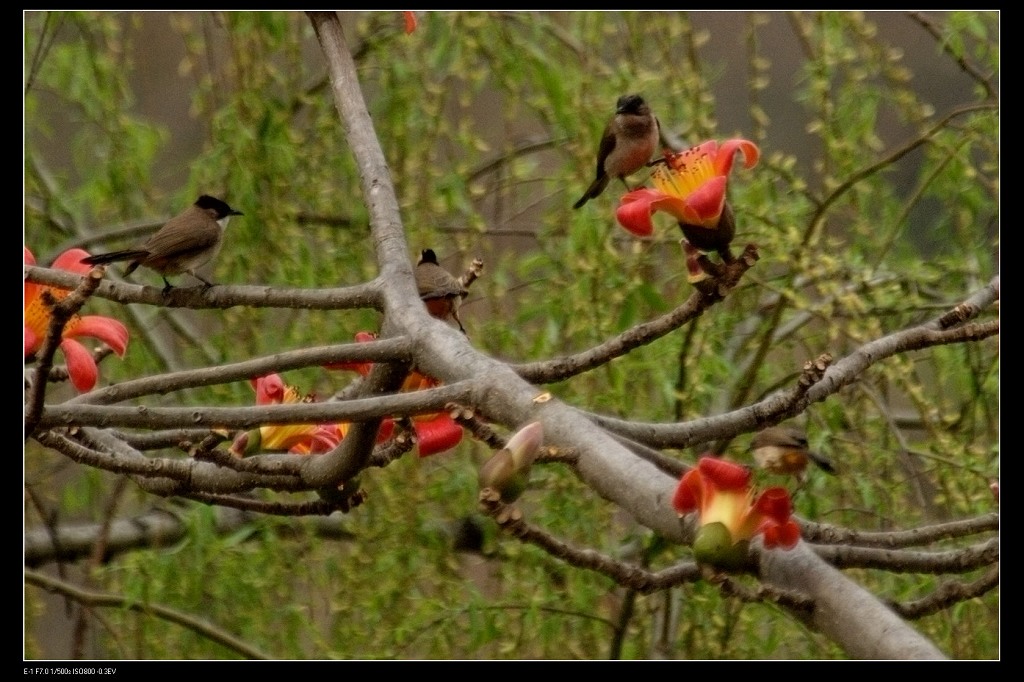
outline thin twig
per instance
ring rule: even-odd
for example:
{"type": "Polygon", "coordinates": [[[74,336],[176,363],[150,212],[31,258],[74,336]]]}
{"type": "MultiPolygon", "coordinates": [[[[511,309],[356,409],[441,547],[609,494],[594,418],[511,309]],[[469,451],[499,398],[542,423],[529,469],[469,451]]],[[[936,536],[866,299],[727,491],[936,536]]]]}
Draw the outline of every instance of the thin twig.
{"type": "Polygon", "coordinates": [[[996,564],[999,559],[999,538],[993,538],[971,547],[946,551],[928,552],[875,548],[853,547],[839,545],[819,546],[813,549],[820,557],[835,566],[845,568],[870,568],[883,569],[891,572],[938,573],[965,572],[996,564]]]}
{"type": "Polygon", "coordinates": [[[102,279],[102,268],[92,268],[86,277],[79,278],[78,287],[58,301],[49,289],[42,290],[43,303],[51,307],[51,317],[46,336],[37,355],[37,365],[34,379],[26,397],[27,406],[24,421],[24,436],[26,440],[32,435],[38,426],[43,411],[45,396],[45,389],[53,363],[53,357],[61,343],[65,326],[96,290],[102,279]]]}
{"type": "Polygon", "coordinates": [[[993,566],[980,578],[972,582],[948,581],[944,582],[931,594],[921,599],[905,602],[890,601],[889,606],[901,616],[910,619],[917,619],[943,611],[958,603],[982,596],[999,587],[999,566],[993,566]]]}
{"type": "Polygon", "coordinates": [[[995,91],[989,80],[979,69],[974,66],[961,54],[955,54],[949,41],[944,40],[939,29],[932,20],[920,12],[911,12],[908,16],[924,28],[940,45],[943,51],[952,57],[964,72],[970,76],[984,88],[987,99],[996,99],[995,91]]]}
{"type": "Polygon", "coordinates": [[[979,533],[995,531],[999,529],[999,515],[994,512],[968,519],[952,521],[914,529],[884,532],[873,532],[848,529],[826,524],[804,521],[800,523],[802,537],[805,541],[819,545],[838,545],[887,548],[892,549],[915,546],[922,546],[943,540],[964,538],[979,533]]]}
{"type": "Polygon", "coordinates": [[[613,579],[617,584],[634,589],[645,594],[677,585],[696,581],[702,576],[697,564],[687,562],[655,573],[640,566],[619,561],[590,549],[579,549],[557,539],[540,529],[525,522],[518,507],[504,504],[498,492],[486,487],[479,496],[481,509],[495,520],[502,530],[524,541],[537,546],[570,565],[598,572],[613,579]]]}
{"type": "Polygon", "coordinates": [[[108,607],[125,609],[160,618],[179,625],[229,649],[249,659],[267,660],[272,657],[231,634],[200,618],[162,605],[150,603],[141,603],[137,597],[128,598],[113,594],[93,592],[81,589],[69,583],[30,569],[24,571],[25,582],[51,592],[63,595],[89,607],[108,607]]]}
{"type": "Polygon", "coordinates": [[[533,383],[551,383],[564,380],[602,365],[639,347],[646,345],[697,318],[713,305],[723,300],[725,292],[734,287],[756,260],[756,249],[753,258],[742,257],[728,267],[728,274],[725,278],[707,280],[710,286],[706,291],[697,290],[681,305],[674,310],[654,320],[637,325],[595,347],[570,356],[546,361],[519,364],[511,366],[521,377],[533,383]]]}

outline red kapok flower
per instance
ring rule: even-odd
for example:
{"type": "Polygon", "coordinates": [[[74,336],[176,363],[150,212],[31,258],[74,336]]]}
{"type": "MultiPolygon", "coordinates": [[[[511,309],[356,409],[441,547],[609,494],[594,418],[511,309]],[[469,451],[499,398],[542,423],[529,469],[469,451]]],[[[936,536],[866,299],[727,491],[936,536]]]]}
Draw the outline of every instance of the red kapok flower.
{"type": "MultiPolygon", "coordinates": [[[[91,390],[97,381],[98,369],[91,352],[75,339],[79,337],[92,337],[104,342],[120,357],[124,356],[129,336],[126,327],[117,320],[109,317],[90,315],[85,316],[73,315],[64,328],[60,345],[67,363],[68,373],[75,388],[81,392],[91,390]]],[[[66,297],[70,291],[26,281],[24,285],[24,352],[27,357],[37,352],[44,342],[52,316],[52,304],[66,297]]],[[[91,267],[80,263],[81,259],[90,255],[82,249],[71,249],[60,255],[53,264],[54,268],[85,275],[91,267]]],[[[24,264],[35,265],[35,258],[27,246],[24,250],[24,264]]]]}
{"type": "MultiPolygon", "coordinates": [[[[412,421],[416,437],[418,453],[421,458],[451,449],[460,443],[464,430],[445,412],[413,416],[412,421]]],[[[401,391],[405,392],[428,389],[440,385],[438,381],[417,371],[412,371],[403,382],[401,391]]],[[[373,363],[368,362],[343,362],[326,366],[330,369],[341,369],[356,372],[365,377],[370,373],[373,363]]],[[[355,339],[359,343],[373,341],[376,337],[373,333],[363,331],[356,334],[355,339]]],[[[382,432],[386,424],[390,425],[390,420],[386,419],[382,424],[382,432]]]]}
{"type": "Polygon", "coordinates": [[[749,540],[758,534],[762,534],[765,547],[793,548],[800,537],[799,528],[792,519],[792,505],[787,491],[779,487],[768,488],[754,502],[754,492],[750,484],[751,474],[747,468],[725,460],[705,456],[700,459],[697,467],[684,474],[673,497],[672,505],[680,515],[695,511],[699,513],[700,528],[693,544],[695,557],[698,561],[726,568],[740,568],[745,564],[749,540]]]}
{"type": "MultiPolygon", "coordinates": [[[[368,375],[372,366],[373,362],[355,361],[345,361],[343,362],[326,364],[324,367],[329,370],[342,370],[353,371],[364,377],[368,375]]],[[[376,339],[376,335],[370,332],[362,331],[356,333],[355,337],[356,343],[364,343],[372,341],[376,339]]]]}
{"type": "Polygon", "coordinates": [[[665,163],[657,166],[651,177],[657,189],[641,188],[628,193],[621,198],[616,214],[618,221],[625,229],[638,236],[648,236],[653,233],[652,214],[659,210],[668,212],[681,223],[712,229],[717,228],[724,208],[727,178],[737,152],[743,152],[745,168],[752,168],[759,160],[759,148],[751,141],[731,138],[720,146],[713,140],[675,154],[666,154],[665,163]]]}
{"type": "MultiPolygon", "coordinates": [[[[336,447],[347,433],[351,425],[347,423],[323,423],[319,424],[272,424],[238,434],[228,451],[240,458],[262,451],[286,451],[293,454],[318,454],[327,452],[336,447]]],[[[278,374],[272,374],[250,380],[259,405],[317,402],[314,395],[302,395],[297,387],[286,384],[278,374]]],[[[378,430],[377,443],[382,442],[391,436],[394,424],[386,418],[378,430]]]]}
{"type": "MultiPolygon", "coordinates": [[[[238,434],[228,451],[240,458],[261,451],[285,451],[295,454],[323,453],[335,448],[345,435],[343,425],[333,424],[272,424],[238,434]]],[[[257,404],[291,404],[316,401],[312,395],[303,396],[296,387],[285,384],[277,373],[250,380],[256,394],[257,404]]]]}
{"type": "Polygon", "coordinates": [[[424,457],[443,452],[456,447],[461,441],[463,434],[463,429],[446,413],[436,413],[429,415],[419,415],[413,418],[413,427],[416,434],[417,447],[419,456],[424,457]]]}
{"type": "Polygon", "coordinates": [[[735,231],[734,217],[726,201],[727,178],[737,152],[742,152],[746,169],[753,167],[759,159],[759,149],[754,143],[743,139],[730,139],[720,145],[713,140],[675,154],[666,154],[663,164],[659,164],[651,175],[656,189],[642,188],[628,193],[620,199],[620,205],[616,213],[617,220],[625,229],[637,236],[645,237],[653,233],[652,214],[657,211],[664,211],[676,218],[687,240],[702,251],[719,251],[724,258],[731,259],[727,250],[735,231]]]}
{"type": "Polygon", "coordinates": [[[300,401],[298,388],[286,385],[277,373],[251,379],[250,383],[256,393],[257,404],[262,405],[273,404],[292,403],[300,401]]]}

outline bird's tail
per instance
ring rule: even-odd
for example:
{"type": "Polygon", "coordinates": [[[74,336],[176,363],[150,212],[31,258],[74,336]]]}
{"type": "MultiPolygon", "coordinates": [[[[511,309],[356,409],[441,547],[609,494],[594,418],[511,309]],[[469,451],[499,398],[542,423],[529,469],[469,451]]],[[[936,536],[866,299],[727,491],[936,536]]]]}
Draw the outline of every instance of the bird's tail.
{"type": "Polygon", "coordinates": [[[604,191],[608,184],[609,180],[609,176],[605,173],[596,178],[591,184],[584,194],[573,206],[574,209],[578,209],[584,205],[589,200],[597,197],[604,191]]]}
{"type": "Polygon", "coordinates": [[[818,467],[827,473],[834,475],[838,475],[838,470],[833,461],[826,456],[809,449],[807,452],[809,459],[815,463],[818,467]]]}
{"type": "Polygon", "coordinates": [[[150,253],[144,250],[123,250],[102,254],[94,255],[81,259],[81,263],[92,265],[98,265],[114,262],[141,259],[150,253]]]}

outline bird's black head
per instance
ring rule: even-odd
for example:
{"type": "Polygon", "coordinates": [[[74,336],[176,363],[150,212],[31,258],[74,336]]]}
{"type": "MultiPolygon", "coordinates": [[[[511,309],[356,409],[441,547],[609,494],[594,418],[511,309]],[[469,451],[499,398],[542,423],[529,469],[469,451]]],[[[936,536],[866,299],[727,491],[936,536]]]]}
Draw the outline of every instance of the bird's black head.
{"type": "Polygon", "coordinates": [[[437,265],[438,263],[437,257],[435,253],[432,249],[424,249],[421,253],[421,257],[419,263],[431,263],[437,265]]]}
{"type": "Polygon", "coordinates": [[[650,112],[643,98],[638,94],[632,94],[630,95],[624,95],[618,98],[616,108],[617,114],[644,114],[650,112]]]}
{"type": "Polygon", "coordinates": [[[224,201],[208,195],[202,195],[196,200],[195,205],[204,210],[209,210],[213,211],[216,217],[215,219],[219,220],[227,216],[236,215],[244,215],[243,213],[232,208],[224,201]]]}

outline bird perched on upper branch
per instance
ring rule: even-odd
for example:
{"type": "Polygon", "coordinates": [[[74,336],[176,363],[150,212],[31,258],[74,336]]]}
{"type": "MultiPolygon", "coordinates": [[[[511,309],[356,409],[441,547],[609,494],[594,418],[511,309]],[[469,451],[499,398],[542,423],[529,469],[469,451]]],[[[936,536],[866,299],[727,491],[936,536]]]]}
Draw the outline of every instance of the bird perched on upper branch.
{"type": "Polygon", "coordinates": [[[224,201],[208,195],[202,195],[189,208],[166,223],[141,246],[136,248],[95,255],[82,259],[82,264],[97,265],[120,261],[130,261],[124,274],[130,274],[141,265],[153,270],[162,276],[165,284],[164,293],[172,288],[166,277],[187,272],[208,286],[214,285],[196,273],[196,269],[204,265],[216,256],[223,242],[224,230],[231,216],[244,214],[232,208],[224,201]]]}
{"type": "Polygon", "coordinates": [[[436,254],[432,249],[424,249],[415,271],[415,278],[419,294],[431,315],[446,322],[455,322],[460,330],[465,334],[465,330],[458,315],[458,309],[462,299],[468,295],[468,291],[459,280],[439,265],[436,254]]]}
{"type": "Polygon", "coordinates": [[[789,425],[769,427],[757,433],[752,440],[750,448],[757,465],[766,471],[777,474],[794,474],[803,483],[808,463],[813,462],[824,471],[833,475],[837,474],[837,469],[831,460],[809,448],[806,433],[799,427],[789,425]]]}
{"type": "Polygon", "coordinates": [[[617,101],[615,114],[608,123],[601,138],[597,156],[596,177],[581,198],[572,207],[579,210],[587,201],[601,195],[612,177],[619,178],[629,188],[624,179],[647,165],[658,146],[660,137],[659,121],[651,112],[650,108],[639,94],[620,96],[617,101]]]}

